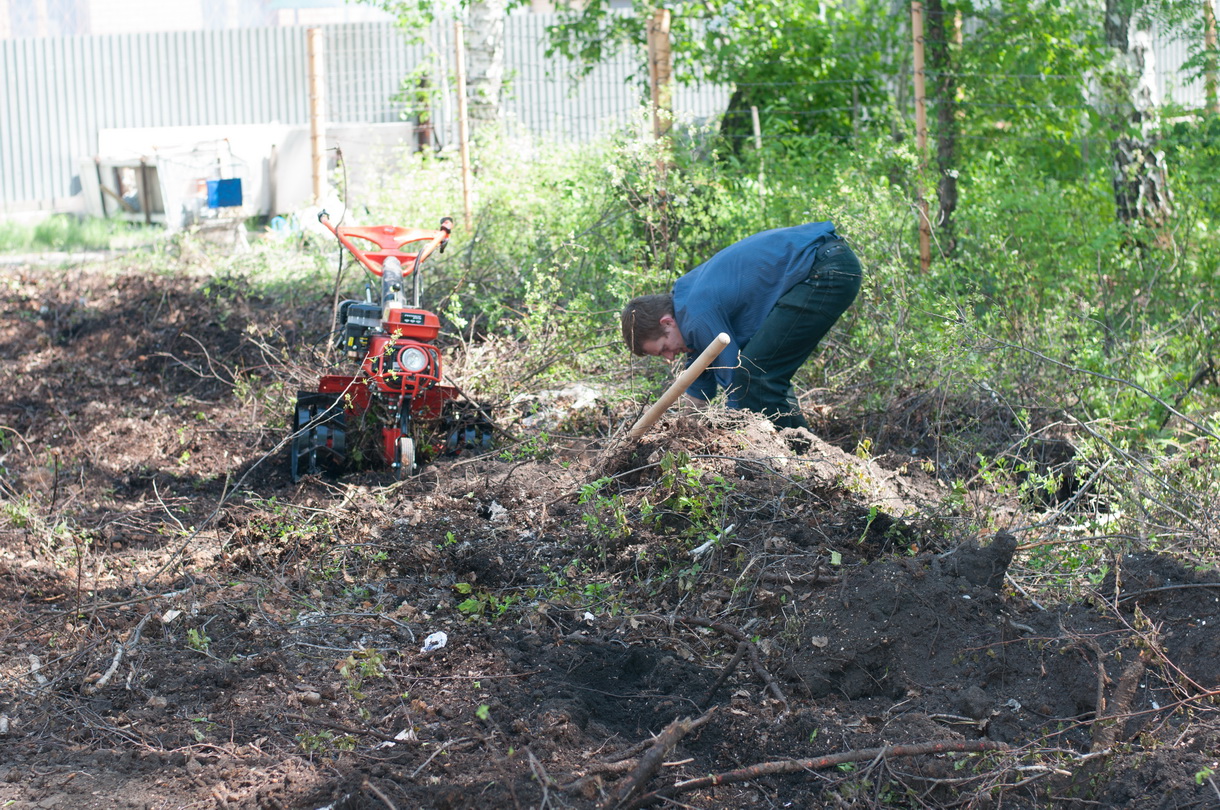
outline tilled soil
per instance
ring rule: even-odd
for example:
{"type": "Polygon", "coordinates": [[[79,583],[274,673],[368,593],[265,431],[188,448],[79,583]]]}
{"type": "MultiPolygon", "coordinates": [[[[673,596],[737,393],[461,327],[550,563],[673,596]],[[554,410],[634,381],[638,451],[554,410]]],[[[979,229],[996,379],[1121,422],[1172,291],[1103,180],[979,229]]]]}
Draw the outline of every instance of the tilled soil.
{"type": "MultiPolygon", "coordinates": [[[[65,271],[31,264],[2,269],[0,578],[0,802],[9,807],[140,808],[1050,807],[1217,807],[1220,574],[1147,551],[1074,573],[1075,587],[1032,575],[1020,532],[973,530],[945,505],[947,492],[927,460],[905,453],[853,454],[805,432],[779,434],[761,421],[729,414],[668,416],[636,446],[610,438],[632,414],[608,405],[567,418],[582,431],[565,433],[501,407],[496,417],[514,436],[492,453],[439,457],[402,483],[382,468],[291,482],[284,445],[291,399],[319,373],[295,350],[327,330],[328,302],[272,303],[240,278],[217,279],[199,267],[150,275],[111,261],[65,271]],[[425,652],[425,639],[441,631],[446,644],[425,652]]],[[[1008,503],[1014,529],[1030,516],[1008,503]]]]}

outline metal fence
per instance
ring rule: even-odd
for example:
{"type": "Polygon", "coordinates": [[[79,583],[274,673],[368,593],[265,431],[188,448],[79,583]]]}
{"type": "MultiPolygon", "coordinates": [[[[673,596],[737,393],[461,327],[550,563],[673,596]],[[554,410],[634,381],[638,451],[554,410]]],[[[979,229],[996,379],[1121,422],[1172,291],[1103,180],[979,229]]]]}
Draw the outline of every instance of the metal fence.
{"type": "MultiPolygon", "coordinates": [[[[307,28],[276,28],[8,40],[0,41],[0,210],[60,209],[80,189],[79,160],[97,154],[100,129],[259,124],[303,125],[309,122],[307,28]]],[[[603,131],[607,122],[623,122],[641,103],[641,86],[627,78],[641,69],[626,53],[605,64],[577,84],[568,78],[566,61],[545,58],[544,36],[551,15],[512,15],[506,25],[507,117],[533,133],[585,140],[603,131]]],[[[453,65],[452,23],[436,23],[423,43],[412,44],[392,23],[358,23],[325,26],[326,120],[335,123],[378,123],[403,121],[406,103],[396,100],[406,78],[421,65],[445,83],[453,65]]],[[[676,89],[675,108],[699,119],[722,112],[728,93],[713,87],[676,89]]],[[[438,141],[456,142],[452,92],[441,92],[439,105],[431,111],[438,141]]]]}
{"type": "MultiPolygon", "coordinates": [[[[292,27],[8,40],[0,41],[0,211],[71,208],[70,198],[81,190],[80,159],[97,154],[101,129],[262,124],[305,125],[309,118],[307,28],[292,27]]],[[[553,16],[521,13],[506,19],[506,115],[530,133],[584,141],[628,120],[640,105],[644,89],[637,79],[644,67],[626,52],[603,64],[577,84],[569,78],[570,67],[563,59],[545,57],[545,30],[553,16]]],[[[400,30],[388,23],[352,23],[325,27],[326,119],[337,124],[403,121],[406,105],[395,99],[412,72],[424,66],[437,82],[447,82],[453,63],[452,23],[437,22],[422,43],[410,44],[400,30]]],[[[1157,41],[1158,77],[1166,98],[1192,108],[1202,105],[1202,83],[1182,83],[1175,78],[1186,53],[1180,42],[1157,41]]],[[[679,114],[698,120],[723,114],[729,94],[723,87],[676,87],[674,105],[679,114]]],[[[455,142],[452,88],[441,87],[437,106],[431,112],[438,142],[455,142]]]]}

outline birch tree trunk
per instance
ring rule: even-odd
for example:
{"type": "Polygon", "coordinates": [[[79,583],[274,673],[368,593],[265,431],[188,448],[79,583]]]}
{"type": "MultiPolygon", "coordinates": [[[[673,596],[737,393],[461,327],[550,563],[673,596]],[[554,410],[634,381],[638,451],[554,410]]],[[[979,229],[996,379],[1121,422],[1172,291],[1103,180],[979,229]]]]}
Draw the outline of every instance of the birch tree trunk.
{"type": "Polygon", "coordinates": [[[957,139],[958,133],[957,110],[957,86],[950,46],[954,24],[952,18],[946,11],[942,0],[927,0],[927,15],[925,43],[937,124],[935,132],[938,175],[938,213],[933,222],[940,231],[939,237],[941,252],[949,256],[955,251],[956,239],[953,217],[958,203],[957,174],[957,139]]]}
{"type": "Polygon", "coordinates": [[[467,91],[471,134],[474,139],[499,136],[503,131],[503,113],[501,103],[504,74],[504,35],[507,0],[480,0],[470,3],[466,28],[468,69],[467,74],[467,91]]]}
{"type": "Polygon", "coordinates": [[[1123,222],[1144,224],[1155,227],[1165,224],[1173,215],[1173,201],[1163,151],[1158,150],[1154,130],[1158,99],[1155,78],[1155,60],[1151,33],[1131,12],[1121,0],[1107,0],[1104,25],[1107,44],[1116,51],[1101,89],[1102,112],[1113,121],[1116,132],[1111,151],[1114,192],[1118,219],[1123,222]]]}

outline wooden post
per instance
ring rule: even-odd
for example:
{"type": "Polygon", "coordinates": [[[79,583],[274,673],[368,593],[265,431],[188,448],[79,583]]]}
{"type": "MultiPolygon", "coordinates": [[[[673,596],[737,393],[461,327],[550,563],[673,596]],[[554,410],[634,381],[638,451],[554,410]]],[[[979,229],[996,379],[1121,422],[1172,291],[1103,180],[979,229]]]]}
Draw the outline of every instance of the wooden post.
{"type": "Polygon", "coordinates": [[[924,54],[923,4],[917,0],[912,3],[912,32],[913,38],[916,135],[920,178],[917,182],[917,204],[919,212],[919,254],[921,271],[927,273],[930,267],[931,255],[930,224],[928,202],[923,193],[923,181],[922,176],[926,170],[928,157],[928,141],[924,54]]]}
{"type": "Polygon", "coordinates": [[[672,54],[670,40],[671,12],[667,9],[657,8],[649,21],[647,31],[648,52],[653,113],[653,138],[659,140],[668,133],[672,124],[672,54]]]}
{"type": "Polygon", "coordinates": [[[141,156],[140,160],[139,183],[139,197],[146,225],[151,225],[152,220],[151,201],[151,192],[149,186],[148,164],[146,157],[141,156]]]}
{"type": "Polygon", "coordinates": [[[278,144],[272,144],[270,148],[270,152],[268,164],[268,214],[269,218],[277,215],[277,182],[278,160],[278,144]]]}
{"type": "Polygon", "coordinates": [[[456,64],[456,76],[458,107],[459,141],[462,177],[464,219],[464,227],[471,230],[473,217],[471,188],[472,182],[469,149],[466,76],[465,69],[465,56],[463,24],[459,21],[454,21],[456,64]]]}
{"type": "Polygon", "coordinates": [[[101,207],[102,219],[108,218],[106,187],[103,181],[101,166],[101,157],[95,155],[95,169],[97,181],[99,188],[99,198],[101,207]]]}
{"type": "Polygon", "coordinates": [[[1205,28],[1205,46],[1208,53],[1205,70],[1205,95],[1207,109],[1214,114],[1220,114],[1220,102],[1217,95],[1217,28],[1213,0],[1203,0],[1205,28]]]}
{"type": "Polygon", "coordinates": [[[853,77],[852,88],[852,127],[853,143],[858,142],[859,134],[860,104],[859,99],[859,80],[853,77]]]}
{"type": "Polygon", "coordinates": [[[633,440],[640,438],[673,404],[689,387],[693,382],[723,350],[732,341],[726,333],[719,333],[713,341],[688,367],[665,392],[657,402],[646,411],[627,433],[627,440],[633,440]]]}
{"type": "Polygon", "coordinates": [[[759,161],[758,180],[760,201],[765,214],[765,177],[763,159],[761,154],[762,144],[760,118],[757,106],[751,105],[751,112],[754,140],[754,148],[759,154],[759,161]]]}
{"type": "Polygon", "coordinates": [[[309,83],[311,156],[313,201],[315,205],[322,205],[326,187],[325,177],[326,171],[325,155],[326,151],[325,119],[324,46],[323,32],[321,28],[309,28],[307,32],[309,83]]]}

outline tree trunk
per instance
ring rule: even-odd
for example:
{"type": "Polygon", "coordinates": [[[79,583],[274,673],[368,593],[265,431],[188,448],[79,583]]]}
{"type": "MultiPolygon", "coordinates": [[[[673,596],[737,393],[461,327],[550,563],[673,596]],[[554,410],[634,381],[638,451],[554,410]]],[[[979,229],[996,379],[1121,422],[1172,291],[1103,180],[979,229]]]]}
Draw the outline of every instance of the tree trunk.
{"type": "Polygon", "coordinates": [[[1130,12],[1123,9],[1122,0],[1107,0],[1104,28],[1107,44],[1116,50],[1108,75],[1103,83],[1101,99],[1102,111],[1111,121],[1115,134],[1111,150],[1113,184],[1118,220],[1127,223],[1141,223],[1153,227],[1163,226],[1173,215],[1173,199],[1163,152],[1158,149],[1154,129],[1158,101],[1155,80],[1155,66],[1151,33],[1136,24],[1130,12]]]}
{"type": "Polygon", "coordinates": [[[753,101],[740,86],[735,86],[733,90],[725,112],[720,121],[720,134],[727,142],[735,155],[739,156],[747,152],[752,141],[752,119],[748,112],[749,108],[753,101]]]}
{"type": "Polygon", "coordinates": [[[466,28],[468,71],[467,90],[471,136],[475,139],[499,136],[503,131],[503,115],[501,101],[504,72],[504,34],[507,0],[479,0],[470,4],[466,28]]]}
{"type": "Polygon", "coordinates": [[[933,223],[938,227],[941,252],[948,256],[954,252],[956,242],[953,218],[958,200],[957,177],[957,90],[949,45],[954,24],[951,15],[945,11],[942,0],[927,0],[926,49],[929,71],[931,75],[931,97],[936,108],[936,131],[938,182],[938,212],[933,223]]]}

